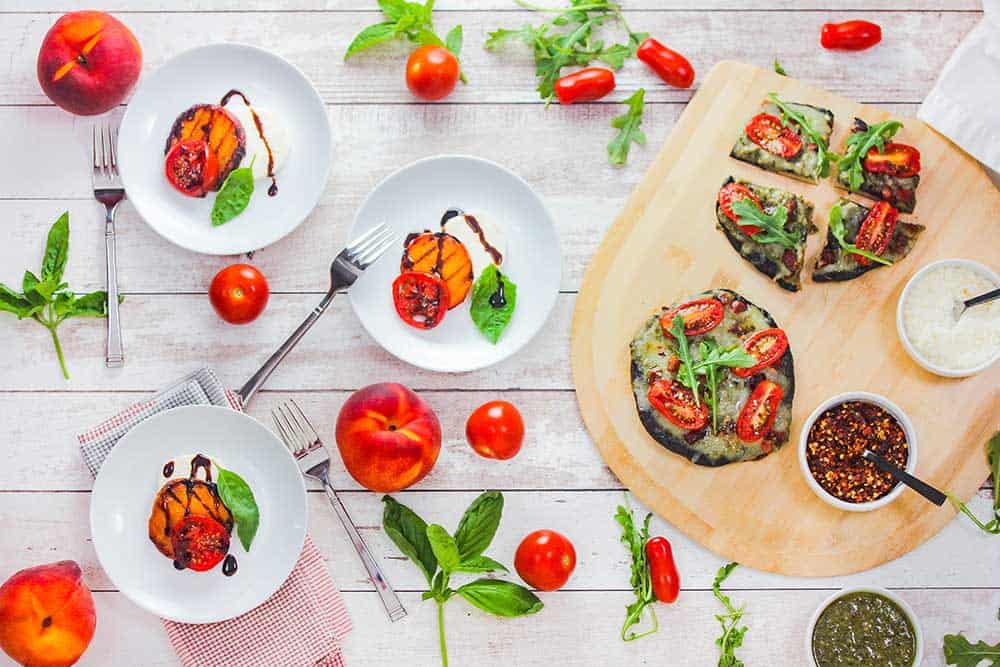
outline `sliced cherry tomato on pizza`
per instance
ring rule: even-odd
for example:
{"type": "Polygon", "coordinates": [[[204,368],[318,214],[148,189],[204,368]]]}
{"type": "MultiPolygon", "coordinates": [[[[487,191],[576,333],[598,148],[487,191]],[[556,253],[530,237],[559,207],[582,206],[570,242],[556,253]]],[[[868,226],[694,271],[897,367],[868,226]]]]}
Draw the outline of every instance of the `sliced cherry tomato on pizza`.
{"type": "Polygon", "coordinates": [[[183,194],[194,197],[203,197],[216,184],[219,174],[219,161],[204,139],[190,139],[175,143],[165,157],[165,175],[172,186],[183,194]]]}
{"type": "Polygon", "coordinates": [[[210,570],[225,558],[230,546],[230,535],[223,525],[209,516],[191,514],[175,526],[171,539],[174,553],[174,564],[177,569],[189,569],[200,572],[210,570]]]}
{"type": "Polygon", "coordinates": [[[651,405],[674,425],[687,430],[697,430],[703,428],[707,424],[709,415],[705,404],[697,405],[692,391],[676,381],[661,379],[652,384],[647,393],[647,397],[651,405]]]}
{"type": "Polygon", "coordinates": [[[904,178],[912,177],[920,172],[921,168],[919,150],[914,147],[904,144],[890,142],[885,144],[883,152],[879,152],[877,147],[872,147],[868,152],[864,160],[864,169],[869,172],[887,174],[895,177],[904,178]]]}
{"type": "MultiPolygon", "coordinates": [[[[757,207],[762,208],[759,198],[746,186],[742,184],[734,182],[730,182],[721,189],[718,194],[718,203],[724,214],[732,221],[738,223],[739,221],[738,216],[732,211],[732,204],[737,201],[744,200],[749,201],[757,207]]],[[[738,225],[740,230],[749,236],[752,236],[762,231],[759,227],[752,225],[738,225]]]]}
{"type": "Polygon", "coordinates": [[[765,437],[770,431],[774,423],[783,394],[782,388],[777,384],[769,380],[764,380],[757,384],[743,407],[737,420],[736,431],[738,438],[745,442],[756,442],[765,437]]]}
{"type": "Polygon", "coordinates": [[[681,316],[684,324],[684,332],[686,336],[691,336],[703,334],[718,326],[724,318],[725,308],[721,302],[713,298],[707,298],[688,302],[666,312],[660,317],[660,325],[665,335],[671,336],[670,331],[676,316],[681,316]]]}
{"type": "Polygon", "coordinates": [[[752,367],[732,369],[733,374],[742,378],[749,377],[763,369],[774,365],[782,356],[788,348],[788,341],[787,336],[783,330],[778,328],[773,328],[759,331],[743,342],[743,349],[757,361],[752,367]]]}
{"type": "Polygon", "coordinates": [[[783,124],[779,117],[766,113],[761,113],[752,118],[745,128],[745,132],[749,139],[767,151],[771,153],[787,159],[797,156],[803,149],[803,142],[800,136],[793,130],[783,124]]]}
{"type": "MultiPolygon", "coordinates": [[[[882,201],[875,204],[861,225],[856,238],[855,245],[859,248],[880,256],[885,252],[888,247],[898,220],[898,212],[890,203],[882,201]]],[[[855,257],[859,264],[867,266],[872,260],[859,255],[855,257]]]]}
{"type": "Polygon", "coordinates": [[[398,315],[405,323],[419,329],[430,329],[439,325],[447,312],[450,299],[448,287],[440,277],[427,273],[408,271],[400,274],[393,283],[392,288],[394,305],[398,315]]]}

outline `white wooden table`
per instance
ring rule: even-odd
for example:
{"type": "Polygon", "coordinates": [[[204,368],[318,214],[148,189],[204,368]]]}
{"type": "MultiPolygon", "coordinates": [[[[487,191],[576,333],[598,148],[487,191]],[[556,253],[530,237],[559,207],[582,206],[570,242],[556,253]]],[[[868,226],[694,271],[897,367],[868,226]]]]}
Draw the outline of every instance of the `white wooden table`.
{"type": "MultiPolygon", "coordinates": [[[[573,394],[567,343],[575,294],[584,268],[610,222],[675,122],[691,92],[662,87],[635,61],[620,72],[616,102],[642,84],[648,89],[644,126],[651,145],[634,149],[625,169],[610,168],[605,153],[618,103],[544,109],[536,95],[530,55],[516,47],[497,55],[481,49],[488,30],[518,26],[530,17],[508,0],[439,0],[437,27],[465,26],[464,61],[471,81],[440,105],[415,102],[403,85],[404,44],[391,45],[345,64],[341,54],[356,30],[380,19],[373,0],[0,0],[0,226],[0,280],[13,285],[40,260],[46,229],[63,209],[71,212],[72,246],[66,279],[78,291],[104,287],[101,208],[91,197],[87,149],[90,120],[72,117],[50,104],[35,80],[35,56],[43,34],[62,11],[95,6],[115,12],[140,38],[147,72],[190,46],[225,40],[253,43],[282,55],[303,69],[327,102],[337,150],[329,185],[318,208],[294,234],[253,256],[274,290],[267,312],[250,327],[230,327],[214,316],[204,292],[215,271],[237,259],[192,255],[160,239],[126,204],[118,215],[120,283],[125,294],[126,367],[112,372],[103,366],[104,323],[70,320],[61,329],[72,381],[62,381],[46,332],[34,323],[0,317],[0,580],[27,566],[68,558],[80,562],[98,605],[97,634],[81,665],[172,665],[177,663],[158,620],[121,596],[98,566],[88,532],[89,479],[72,435],[207,361],[230,386],[239,386],[310,309],[326,289],[328,261],[343,244],[356,207],[374,184],[402,164],[444,151],[484,156],[516,169],[540,192],[558,221],[565,258],[562,291],[548,327],[517,358],[482,372],[455,376],[424,373],[388,356],[365,334],[342,297],[274,375],[249,412],[263,418],[275,404],[293,395],[331,443],[336,412],[350,391],[374,381],[401,381],[422,392],[443,420],[446,442],[434,474],[399,497],[429,519],[454,527],[462,509],[484,487],[504,490],[507,509],[492,554],[510,564],[519,539],[530,530],[547,526],[569,535],[576,545],[579,565],[565,590],[542,595],[546,608],[534,617],[500,621],[455,600],[447,606],[447,631],[453,665],[534,665],[715,664],[718,606],[709,589],[720,560],[658,520],[653,525],[673,542],[684,586],[678,604],[658,607],[661,631],[630,645],[617,639],[629,590],[629,562],[611,515],[622,498],[621,485],[603,464],[581,424],[573,394]],[[464,418],[479,403],[502,395],[523,411],[529,434],[521,455],[507,463],[479,459],[464,442],[464,418]]],[[[687,54],[701,77],[717,59],[731,58],[768,66],[776,56],[791,75],[856,99],[912,116],[952,49],[981,17],[980,0],[625,0],[628,22],[687,54]],[[823,52],[817,44],[820,23],[856,17],[875,19],[884,27],[884,43],[858,56],[823,52]]],[[[962,630],[975,639],[1000,640],[999,542],[956,520],[934,539],[893,563],[854,576],[823,579],[786,578],[739,568],[727,584],[748,608],[749,632],[740,656],[752,666],[802,665],[804,626],[815,605],[842,585],[865,582],[894,588],[918,611],[926,637],[927,665],[941,665],[941,635],[962,630]]],[[[338,465],[333,482],[411,614],[391,626],[323,492],[311,486],[310,527],[351,610],[356,627],[344,645],[350,665],[437,664],[434,605],[420,602],[423,579],[381,532],[379,497],[359,488],[338,465]]],[[[992,499],[985,488],[972,503],[983,514],[992,499]]]]}

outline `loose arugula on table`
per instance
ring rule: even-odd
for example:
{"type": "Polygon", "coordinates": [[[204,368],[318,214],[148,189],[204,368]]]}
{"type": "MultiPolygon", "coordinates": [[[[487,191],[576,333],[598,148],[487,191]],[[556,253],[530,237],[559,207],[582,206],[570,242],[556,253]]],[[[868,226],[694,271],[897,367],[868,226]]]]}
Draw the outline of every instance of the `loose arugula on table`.
{"type": "Polygon", "coordinates": [[[830,151],[825,139],[820,133],[816,131],[806,117],[792,109],[773,92],[768,95],[771,100],[780,110],[782,114],[782,118],[785,123],[789,120],[794,121],[817,147],[817,151],[819,163],[819,176],[825,178],[830,174],[830,163],[839,161],[839,155],[830,151]]]}
{"type": "Polygon", "coordinates": [[[744,663],[735,657],[735,650],[741,646],[748,627],[740,625],[746,606],[734,607],[730,598],[721,592],[721,585],[739,564],[735,562],[731,562],[720,568],[713,582],[712,588],[714,597],[725,607],[725,613],[715,615],[722,628],[722,635],[716,639],[716,644],[720,650],[720,656],[717,667],[744,667],[744,663]]]}
{"type": "Polygon", "coordinates": [[[833,206],[830,213],[829,220],[829,228],[834,237],[838,242],[844,252],[859,255],[881,264],[891,266],[893,261],[866,250],[860,248],[846,241],[846,230],[843,220],[843,213],[839,204],[833,206]]]}
{"type": "MultiPolygon", "coordinates": [[[[993,499],[992,518],[983,523],[971,510],[950,491],[946,491],[946,495],[953,506],[959,511],[964,514],[979,528],[986,533],[994,535],[1000,535],[1000,431],[987,442],[986,449],[987,462],[991,471],[993,482],[993,499]]],[[[1000,611],[997,616],[1000,618],[1000,611]]]]}
{"type": "Polygon", "coordinates": [[[450,587],[452,575],[458,573],[508,572],[506,567],[483,554],[493,539],[502,517],[503,497],[498,491],[488,491],[476,498],[464,513],[453,536],[439,524],[428,524],[412,510],[389,496],[384,496],[383,529],[393,542],[422,572],[430,589],[421,595],[423,600],[434,600],[437,606],[438,632],[442,665],[447,667],[448,662],[444,623],[444,604],[456,594],[483,611],[501,617],[514,617],[537,613],[544,605],[529,589],[508,581],[484,578],[477,579],[454,589],[450,587]]]}
{"type": "Polygon", "coordinates": [[[622,528],[621,541],[629,552],[631,557],[631,574],[630,581],[636,600],[626,607],[626,616],[620,634],[622,641],[632,641],[655,633],[658,629],[658,622],[653,605],[656,601],[653,589],[645,546],[649,539],[649,525],[653,514],[647,513],[640,528],[636,528],[627,494],[625,494],[625,505],[619,505],[614,518],[622,528]],[[650,628],[641,632],[635,632],[630,629],[640,622],[643,613],[646,609],[652,624],[650,628]]]}
{"type": "Polygon", "coordinates": [[[0,283],[0,311],[12,313],[20,319],[31,318],[46,328],[50,333],[64,378],[69,379],[63,351],[56,329],[65,320],[72,317],[105,317],[107,313],[107,294],[103,290],[80,295],[74,294],[62,280],[68,257],[69,245],[69,214],[65,211],[50,228],[39,277],[29,270],[25,271],[22,282],[22,291],[18,292],[0,283]]]}
{"type": "Polygon", "coordinates": [[[639,145],[645,145],[646,139],[644,132],[640,129],[644,107],[644,96],[645,90],[640,87],[635,93],[623,102],[629,107],[625,114],[615,117],[611,122],[611,127],[620,130],[608,145],[609,162],[614,165],[623,165],[627,160],[631,146],[633,142],[639,145]]]}
{"type": "Polygon", "coordinates": [[[218,226],[224,224],[241,214],[247,207],[254,191],[254,180],[252,168],[257,156],[253,156],[248,166],[235,169],[225,179],[217,195],[210,215],[213,226],[218,226]]]}
{"type": "Polygon", "coordinates": [[[1000,667],[1000,642],[991,646],[981,640],[975,644],[971,643],[960,633],[955,635],[949,634],[943,637],[943,650],[946,664],[961,667],[977,667],[985,660],[987,667],[1000,667]]]}
{"type": "Polygon", "coordinates": [[[470,312],[473,322],[480,331],[491,343],[496,344],[511,320],[516,305],[517,295],[517,286],[506,276],[499,271],[495,265],[489,264],[473,285],[470,312]],[[497,292],[501,280],[503,285],[504,304],[498,307],[491,304],[491,297],[497,292]]]}
{"type": "Polygon", "coordinates": [[[858,132],[852,132],[846,141],[846,149],[838,164],[839,171],[848,175],[850,188],[853,192],[858,190],[864,182],[863,162],[869,151],[874,147],[880,153],[884,152],[884,143],[893,137],[903,125],[898,121],[890,120],[884,122],[866,126],[865,130],[858,132]]]}
{"type": "Polygon", "coordinates": [[[737,215],[740,225],[752,225],[762,230],[752,235],[752,239],[760,243],[775,243],[789,249],[795,249],[800,241],[799,235],[786,231],[785,226],[787,222],[788,209],[784,206],[778,206],[771,215],[743,198],[732,203],[732,210],[737,215]]]}
{"type": "Polygon", "coordinates": [[[773,68],[776,73],[783,76],[788,76],[787,72],[785,71],[783,67],[780,63],[776,57],[773,62],[773,68]]]}
{"type": "Polygon", "coordinates": [[[245,550],[248,551],[258,529],[260,520],[259,509],[252,491],[244,479],[234,472],[223,468],[215,464],[218,470],[217,481],[217,486],[221,499],[232,515],[236,523],[237,534],[245,550]]]}

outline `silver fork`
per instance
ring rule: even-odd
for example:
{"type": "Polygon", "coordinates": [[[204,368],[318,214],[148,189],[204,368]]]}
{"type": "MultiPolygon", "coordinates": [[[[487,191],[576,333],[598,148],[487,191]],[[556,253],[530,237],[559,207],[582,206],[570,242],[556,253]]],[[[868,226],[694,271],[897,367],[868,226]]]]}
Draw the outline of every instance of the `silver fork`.
{"type": "Polygon", "coordinates": [[[119,312],[119,295],[117,279],[115,221],[115,215],[119,204],[125,197],[125,192],[119,176],[116,150],[117,128],[112,129],[108,121],[103,121],[98,128],[96,122],[93,128],[93,167],[92,182],[95,199],[104,205],[106,209],[105,231],[106,253],[106,272],[108,315],[106,362],[107,368],[118,368],[124,365],[123,345],[119,312]]]}
{"type": "Polygon", "coordinates": [[[279,348],[272,355],[256,373],[238,390],[237,394],[245,407],[278,365],[326,310],[336,294],[337,290],[351,286],[364,271],[395,243],[396,235],[383,224],[379,224],[354,240],[335,257],[330,267],[330,288],[320,303],[279,348]]]}
{"type": "Polygon", "coordinates": [[[304,475],[321,481],[331,503],[348,534],[380,597],[390,620],[394,622],[406,616],[406,611],[398,597],[380,570],[338,496],[329,481],[328,475],[330,456],[315,430],[294,400],[289,400],[272,411],[272,418],[287,448],[291,451],[304,475]]]}

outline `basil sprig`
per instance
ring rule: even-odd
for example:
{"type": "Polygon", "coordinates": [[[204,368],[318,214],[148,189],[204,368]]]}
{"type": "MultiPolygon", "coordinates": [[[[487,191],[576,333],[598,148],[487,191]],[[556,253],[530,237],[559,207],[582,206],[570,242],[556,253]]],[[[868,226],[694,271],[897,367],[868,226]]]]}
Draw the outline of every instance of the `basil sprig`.
{"type": "Polygon", "coordinates": [[[543,606],[541,600],[528,589],[512,582],[494,579],[480,578],[453,589],[450,585],[452,575],[458,573],[507,572],[507,567],[482,554],[492,542],[501,519],[504,500],[501,492],[491,491],[478,496],[464,513],[453,536],[439,524],[428,524],[417,514],[388,495],[384,497],[383,529],[397,547],[422,571],[430,589],[422,594],[422,599],[435,601],[438,613],[438,632],[442,665],[447,667],[448,661],[444,625],[444,604],[456,594],[483,611],[500,617],[514,617],[537,613],[543,606]]]}
{"type": "Polygon", "coordinates": [[[732,210],[738,217],[740,225],[752,225],[762,229],[758,232],[753,234],[751,238],[760,243],[775,243],[789,249],[795,249],[800,240],[798,235],[787,232],[785,228],[788,213],[787,206],[778,206],[772,214],[768,214],[743,198],[732,203],[732,210]]]}
{"type": "Polygon", "coordinates": [[[249,166],[235,169],[225,179],[215,199],[210,216],[213,226],[219,226],[231,220],[239,215],[247,208],[254,191],[254,180],[252,169],[256,156],[252,156],[249,166]]]}
{"type": "Polygon", "coordinates": [[[629,107],[626,113],[612,119],[611,126],[619,131],[607,146],[609,161],[612,165],[623,165],[627,160],[632,142],[642,146],[647,142],[644,132],[640,129],[644,107],[644,96],[645,90],[640,87],[635,93],[623,102],[629,107]]]}
{"type": "Polygon", "coordinates": [[[951,491],[945,492],[950,502],[956,509],[964,514],[979,528],[986,533],[994,535],[1000,535],[1000,431],[987,442],[986,451],[987,462],[992,473],[993,485],[993,499],[992,518],[984,522],[974,515],[965,503],[959,500],[951,491]]]}
{"type": "Polygon", "coordinates": [[[63,351],[56,329],[65,320],[72,317],[105,317],[107,313],[107,293],[102,290],[80,295],[74,294],[62,280],[68,258],[69,244],[69,214],[65,211],[51,227],[48,236],[39,277],[29,270],[25,271],[22,281],[22,291],[18,292],[0,283],[0,310],[16,315],[20,319],[31,318],[46,328],[50,333],[64,378],[69,379],[63,351]]]}
{"type": "Polygon", "coordinates": [[[884,265],[891,266],[893,261],[866,250],[860,248],[846,241],[846,230],[843,220],[842,210],[839,204],[834,206],[831,210],[829,218],[829,229],[841,247],[844,252],[858,255],[884,265]]]}
{"type": "Polygon", "coordinates": [[[791,120],[795,122],[817,147],[819,163],[819,176],[825,178],[830,174],[830,163],[839,161],[839,156],[829,150],[826,140],[811,124],[806,117],[792,109],[773,92],[768,95],[771,100],[781,111],[784,121],[791,120]]]}
{"type": "Polygon", "coordinates": [[[852,132],[845,142],[846,149],[838,164],[840,172],[848,174],[850,191],[857,191],[863,183],[863,161],[873,146],[880,153],[884,152],[884,145],[887,140],[892,138],[903,125],[898,121],[891,120],[871,125],[864,125],[865,129],[859,132],[852,132]]]}
{"type": "Polygon", "coordinates": [[[218,471],[217,485],[220,497],[234,518],[239,539],[245,550],[249,552],[251,544],[259,527],[260,516],[259,509],[252,491],[244,479],[234,472],[223,468],[216,463],[218,471]]]}

